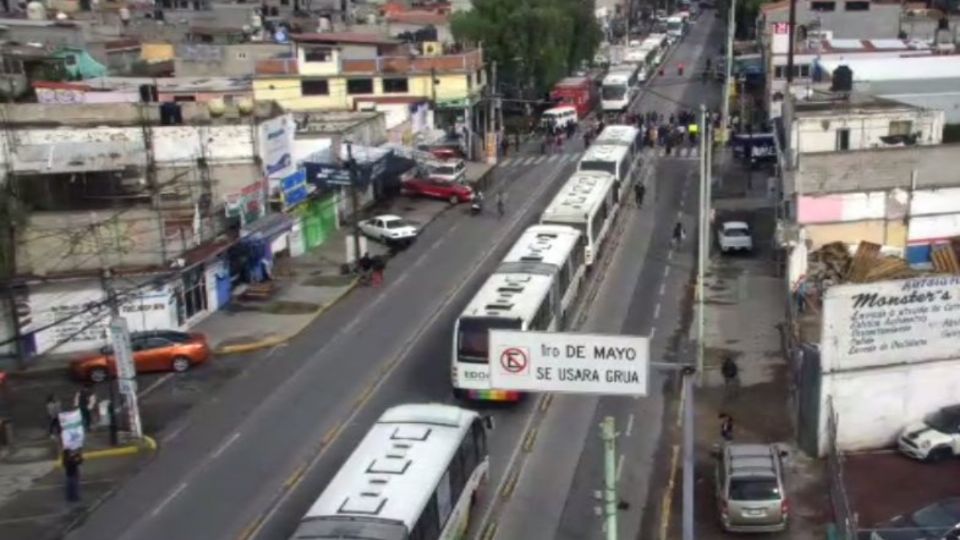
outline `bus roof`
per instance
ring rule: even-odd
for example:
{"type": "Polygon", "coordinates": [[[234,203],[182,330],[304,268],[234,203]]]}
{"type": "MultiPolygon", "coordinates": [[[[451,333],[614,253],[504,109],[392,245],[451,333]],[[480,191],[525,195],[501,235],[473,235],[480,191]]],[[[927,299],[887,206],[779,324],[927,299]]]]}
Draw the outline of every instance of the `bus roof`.
{"type": "Polygon", "coordinates": [[[609,161],[618,162],[622,160],[625,155],[629,153],[630,149],[626,146],[619,144],[594,144],[581,156],[581,161],[609,161]]]}
{"type": "Polygon", "coordinates": [[[576,248],[581,232],[571,227],[556,225],[534,225],[526,229],[504,258],[501,267],[516,268],[515,263],[543,263],[557,267],[562,266],[576,248]]]}
{"type": "Polygon", "coordinates": [[[580,223],[588,221],[595,210],[601,205],[609,190],[613,189],[614,181],[613,176],[607,173],[598,171],[579,171],[574,173],[547,207],[541,216],[541,222],[571,222],[580,223]]]}
{"type": "Polygon", "coordinates": [[[640,130],[635,127],[627,125],[608,125],[604,129],[596,139],[596,144],[601,145],[621,145],[630,146],[636,143],[637,138],[640,134],[640,130]]]}
{"type": "Polygon", "coordinates": [[[635,66],[631,67],[627,66],[617,66],[604,77],[603,84],[622,84],[628,82],[636,70],[635,66]]]}
{"type": "Polygon", "coordinates": [[[481,317],[511,319],[517,319],[529,322],[533,319],[544,298],[551,290],[553,279],[552,275],[512,272],[505,273],[498,270],[488,278],[460,316],[463,317],[481,317]]]}
{"type": "Polygon", "coordinates": [[[412,529],[446,470],[448,464],[459,447],[465,431],[469,429],[477,413],[445,404],[409,404],[391,407],[379,418],[305,515],[304,520],[328,516],[348,516],[404,522],[408,530],[412,529]]]}

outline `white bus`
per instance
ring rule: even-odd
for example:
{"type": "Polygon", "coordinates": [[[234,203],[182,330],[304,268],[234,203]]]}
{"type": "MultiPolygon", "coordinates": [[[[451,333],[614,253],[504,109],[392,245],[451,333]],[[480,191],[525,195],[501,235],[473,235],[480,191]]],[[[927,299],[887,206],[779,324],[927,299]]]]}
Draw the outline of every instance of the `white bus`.
{"type": "Polygon", "coordinates": [[[617,144],[602,144],[594,143],[583,155],[577,169],[581,171],[600,171],[613,175],[618,199],[626,197],[638,171],[639,152],[635,152],[631,145],[617,144]]]}
{"type": "Polygon", "coordinates": [[[644,82],[656,68],[656,48],[645,42],[635,49],[628,52],[628,59],[639,66],[638,76],[638,82],[644,82]]]}
{"type": "Polygon", "coordinates": [[[597,171],[587,172],[575,172],[547,207],[541,215],[541,224],[567,225],[577,228],[584,236],[584,260],[589,269],[598,258],[601,246],[609,231],[619,208],[619,199],[615,180],[611,174],[597,171]]]}
{"type": "Polygon", "coordinates": [[[668,37],[675,42],[677,42],[681,40],[686,32],[686,19],[679,14],[675,14],[667,18],[666,25],[666,32],[668,37]]]}
{"type": "Polygon", "coordinates": [[[583,236],[576,230],[568,226],[535,226],[528,229],[514,245],[495,273],[490,276],[457,319],[454,326],[451,377],[455,395],[459,398],[479,400],[517,401],[521,393],[495,390],[490,389],[488,358],[489,350],[489,330],[494,329],[507,329],[549,331],[562,330],[572,312],[584,273],[583,236]]]}
{"type": "Polygon", "coordinates": [[[655,66],[658,68],[663,61],[669,49],[669,40],[666,34],[651,34],[644,40],[644,44],[649,46],[655,50],[655,66]]]}
{"type": "Polygon", "coordinates": [[[609,73],[603,78],[601,89],[601,107],[603,112],[621,112],[626,110],[636,93],[638,84],[638,65],[619,65],[613,67],[609,73]]]}
{"type": "Polygon", "coordinates": [[[347,538],[369,540],[428,540],[464,537],[478,488],[487,480],[489,467],[486,433],[483,420],[475,412],[443,404],[408,404],[390,408],[379,418],[305,515],[291,538],[295,540],[338,540],[347,538]]]}
{"type": "Polygon", "coordinates": [[[625,146],[629,148],[633,155],[634,160],[639,159],[643,150],[643,132],[635,126],[616,124],[606,126],[602,132],[595,139],[594,144],[604,146],[604,145],[625,146]]]}

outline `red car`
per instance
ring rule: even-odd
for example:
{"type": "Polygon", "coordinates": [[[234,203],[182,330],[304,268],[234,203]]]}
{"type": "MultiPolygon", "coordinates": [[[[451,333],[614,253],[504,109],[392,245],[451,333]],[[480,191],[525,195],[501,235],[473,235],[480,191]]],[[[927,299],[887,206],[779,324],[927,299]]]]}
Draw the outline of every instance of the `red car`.
{"type": "Polygon", "coordinates": [[[473,200],[474,192],[470,187],[457,182],[452,182],[429,177],[425,178],[413,178],[403,181],[401,185],[401,193],[410,196],[419,196],[448,200],[452,205],[473,200]]]}

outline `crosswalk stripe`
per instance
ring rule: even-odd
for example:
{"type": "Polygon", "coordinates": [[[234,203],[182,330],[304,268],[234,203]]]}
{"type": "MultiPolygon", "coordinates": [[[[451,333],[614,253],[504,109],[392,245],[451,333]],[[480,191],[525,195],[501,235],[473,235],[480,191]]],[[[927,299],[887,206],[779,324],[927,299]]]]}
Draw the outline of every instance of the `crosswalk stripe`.
{"type": "Polygon", "coordinates": [[[524,158],[522,165],[525,166],[530,165],[534,162],[535,158],[536,157],[529,157],[525,159],[524,158]]]}
{"type": "Polygon", "coordinates": [[[511,157],[506,159],[501,162],[501,166],[505,167],[509,167],[513,164],[514,158],[511,157]]]}

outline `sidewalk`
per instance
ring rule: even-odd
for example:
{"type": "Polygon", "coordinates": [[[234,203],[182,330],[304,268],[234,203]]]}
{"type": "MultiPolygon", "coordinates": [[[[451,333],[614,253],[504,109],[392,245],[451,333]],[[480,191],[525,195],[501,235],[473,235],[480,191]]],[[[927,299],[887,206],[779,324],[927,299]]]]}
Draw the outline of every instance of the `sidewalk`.
{"type": "Polygon", "coordinates": [[[746,186],[747,176],[734,164],[727,162],[724,191],[714,190],[723,200],[717,202],[717,219],[746,219],[754,231],[755,253],[742,256],[714,254],[709,263],[704,285],[705,352],[702,386],[696,390],[695,411],[697,469],[696,474],[697,539],[727,538],[720,530],[715,500],[713,447],[720,441],[718,413],[726,412],[735,419],[734,440],[740,442],[779,443],[789,452],[785,465],[791,522],[788,530],[773,537],[794,540],[823,538],[826,519],[826,490],[822,463],[801,453],[795,445],[788,405],[791,393],[786,360],[783,355],[778,324],[784,322],[785,288],[783,278],[777,275],[771,247],[774,220],[762,187],[751,190],[746,186]],[[738,364],[741,387],[736,394],[726,395],[720,365],[730,355],[738,364]]]}

